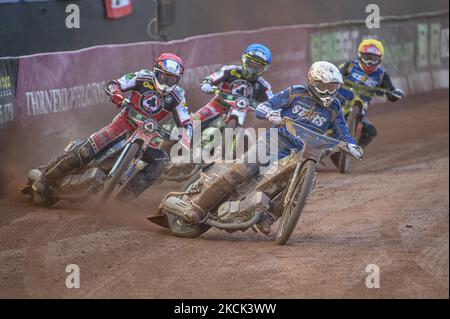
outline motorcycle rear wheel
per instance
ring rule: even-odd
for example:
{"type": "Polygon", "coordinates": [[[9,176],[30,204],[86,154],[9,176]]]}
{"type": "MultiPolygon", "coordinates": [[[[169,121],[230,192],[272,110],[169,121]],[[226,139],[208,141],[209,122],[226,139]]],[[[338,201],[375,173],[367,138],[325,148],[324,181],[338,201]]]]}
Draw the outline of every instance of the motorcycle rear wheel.
{"type": "Polygon", "coordinates": [[[293,194],[293,198],[291,198],[287,206],[284,208],[282,216],[278,226],[276,240],[276,244],[283,245],[288,241],[298,222],[300,216],[308,198],[314,187],[316,170],[316,163],[311,160],[305,160],[299,174],[293,194]]]}

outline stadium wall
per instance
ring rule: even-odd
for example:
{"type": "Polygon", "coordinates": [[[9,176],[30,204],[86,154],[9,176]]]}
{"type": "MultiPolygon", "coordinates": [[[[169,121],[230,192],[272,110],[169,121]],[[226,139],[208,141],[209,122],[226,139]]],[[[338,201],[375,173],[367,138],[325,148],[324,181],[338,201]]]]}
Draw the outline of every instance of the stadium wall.
{"type": "Polygon", "coordinates": [[[304,83],[307,70],[312,61],[327,60],[336,63],[355,56],[357,44],[365,37],[377,37],[385,43],[386,53],[384,66],[393,75],[395,83],[409,94],[415,94],[448,88],[449,56],[449,33],[448,12],[423,15],[386,18],[381,21],[382,29],[367,29],[363,21],[347,21],[339,23],[316,25],[301,25],[267,28],[254,31],[239,31],[199,36],[168,42],[145,42],[129,44],[97,46],[76,51],[39,54],[9,59],[0,59],[0,162],[6,155],[11,158],[20,158],[30,164],[49,159],[49,149],[43,145],[51,145],[51,154],[56,154],[70,139],[87,135],[109,122],[118,111],[108,102],[103,90],[105,81],[117,78],[128,72],[151,67],[151,61],[164,51],[171,51],[182,56],[187,67],[186,72],[181,84],[186,89],[188,104],[193,111],[206,103],[209,98],[199,92],[198,85],[202,78],[225,64],[238,63],[243,48],[253,42],[265,43],[273,52],[273,62],[266,77],[276,92],[292,84],[304,83]]]}

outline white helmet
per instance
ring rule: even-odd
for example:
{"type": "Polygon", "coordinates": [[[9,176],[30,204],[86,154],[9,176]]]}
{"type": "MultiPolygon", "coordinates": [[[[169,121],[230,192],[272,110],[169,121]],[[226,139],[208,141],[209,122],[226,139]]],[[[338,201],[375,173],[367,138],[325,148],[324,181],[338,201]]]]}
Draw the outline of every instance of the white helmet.
{"type": "Polygon", "coordinates": [[[343,83],[342,76],[339,70],[336,66],[331,63],[324,61],[319,61],[314,63],[313,63],[308,72],[308,88],[312,94],[320,104],[326,107],[330,106],[334,100],[340,87],[341,87],[343,83]]]}

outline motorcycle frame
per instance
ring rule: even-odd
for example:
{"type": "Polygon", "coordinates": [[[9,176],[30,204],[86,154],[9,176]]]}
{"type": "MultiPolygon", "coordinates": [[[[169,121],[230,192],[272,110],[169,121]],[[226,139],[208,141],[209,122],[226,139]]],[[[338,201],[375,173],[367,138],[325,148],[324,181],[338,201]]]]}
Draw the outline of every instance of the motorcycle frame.
{"type": "MultiPolygon", "coordinates": [[[[297,136],[298,132],[294,127],[295,123],[290,118],[285,118],[281,125],[285,125],[289,132],[302,142],[304,146],[301,151],[294,151],[292,156],[295,156],[296,164],[294,173],[290,180],[287,193],[284,198],[284,205],[285,207],[294,190],[296,182],[303,166],[306,161],[311,160],[317,163],[321,156],[322,152],[328,150],[335,151],[346,150],[346,143],[343,141],[338,141],[330,137],[319,134],[304,127],[296,125],[302,133],[297,136]]],[[[263,213],[259,212],[257,216],[253,216],[249,221],[237,224],[235,223],[228,224],[219,222],[210,218],[208,213],[204,220],[200,222],[223,230],[241,230],[248,229],[259,221],[263,213]]],[[[161,202],[158,210],[159,214],[164,214],[163,209],[163,203],[171,196],[190,195],[200,192],[197,188],[195,191],[177,192],[169,192],[161,202]]],[[[263,189],[265,185],[272,182],[278,178],[281,173],[280,172],[255,188],[256,191],[263,189]]],[[[172,212],[168,214],[173,214],[179,218],[183,219],[183,215],[172,212]]],[[[282,192],[277,195],[273,198],[279,197],[282,192]]],[[[290,170],[289,166],[285,169],[290,170]]]]}
{"type": "Polygon", "coordinates": [[[108,175],[108,179],[114,176],[115,172],[122,162],[128,151],[131,145],[136,142],[140,144],[140,151],[136,157],[136,158],[140,158],[146,151],[149,147],[155,149],[159,149],[159,143],[154,141],[156,139],[165,139],[162,135],[158,130],[157,124],[154,120],[152,123],[157,126],[150,128],[147,127],[148,123],[145,122],[149,119],[137,113],[134,117],[130,115],[130,122],[137,127],[135,130],[126,140],[125,145],[119,157],[110,171],[108,175]]]}

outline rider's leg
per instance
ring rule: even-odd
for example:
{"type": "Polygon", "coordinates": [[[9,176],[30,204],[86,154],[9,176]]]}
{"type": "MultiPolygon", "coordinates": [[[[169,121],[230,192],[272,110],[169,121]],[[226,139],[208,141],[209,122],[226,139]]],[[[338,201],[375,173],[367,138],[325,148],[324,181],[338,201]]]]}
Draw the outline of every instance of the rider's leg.
{"type": "Polygon", "coordinates": [[[201,121],[202,129],[209,127],[209,125],[223,114],[224,110],[224,109],[219,103],[214,100],[213,100],[198,110],[194,115],[194,120],[196,120],[201,121]]]}
{"type": "Polygon", "coordinates": [[[363,148],[367,147],[372,141],[376,136],[378,132],[374,125],[366,118],[368,117],[364,117],[362,120],[362,124],[363,126],[361,136],[359,139],[358,144],[363,148]]]}
{"type": "Polygon", "coordinates": [[[69,144],[61,155],[50,161],[43,173],[40,180],[36,181],[33,185],[33,190],[42,196],[48,195],[49,189],[60,180],[76,169],[81,169],[87,164],[102,150],[110,145],[128,131],[133,128],[126,119],[125,114],[121,113],[110,124],[92,135],[88,138],[84,138],[69,144]]]}
{"type": "Polygon", "coordinates": [[[160,150],[154,149],[148,149],[142,160],[148,163],[146,167],[135,174],[120,192],[117,197],[120,201],[127,201],[136,199],[141,193],[149,187],[159,178],[169,161],[168,155],[164,152],[160,150]]]}
{"type": "Polygon", "coordinates": [[[192,208],[185,212],[185,216],[188,221],[192,223],[197,223],[205,217],[208,211],[215,207],[221,200],[240,184],[258,172],[258,164],[252,164],[237,163],[230,165],[229,169],[223,174],[219,176],[214,174],[214,175],[204,182],[201,193],[193,197],[193,204],[192,208]]]}
{"type": "Polygon", "coordinates": [[[94,158],[95,154],[94,148],[90,140],[86,138],[82,138],[69,144],[61,155],[51,160],[38,181],[34,182],[32,186],[34,192],[43,197],[47,196],[51,187],[73,170],[79,168],[88,163],[94,158]]]}
{"type": "MultiPolygon", "coordinates": [[[[293,150],[301,149],[304,145],[298,145],[292,144],[287,140],[279,136],[278,142],[277,159],[280,160],[285,157],[289,156],[293,150]]],[[[255,225],[258,230],[266,235],[270,234],[271,230],[271,226],[277,221],[278,217],[271,213],[268,213],[263,216],[262,220],[255,225]]],[[[266,154],[269,154],[267,147],[266,149],[266,154]]],[[[271,174],[276,174],[276,171],[271,174]]],[[[269,164],[270,166],[270,161],[269,164]]]]}
{"type": "Polygon", "coordinates": [[[242,163],[237,163],[231,164],[225,173],[219,176],[217,175],[209,176],[211,177],[204,182],[201,193],[192,197],[193,207],[185,212],[185,216],[188,221],[192,223],[197,223],[205,217],[208,211],[212,209],[235,188],[249,178],[259,172],[260,163],[257,160],[256,163],[249,163],[248,158],[248,154],[251,152],[257,152],[258,147],[266,147],[266,155],[269,151],[273,152],[273,150],[268,149],[270,136],[270,134],[257,142],[246,154],[242,163]]]}

